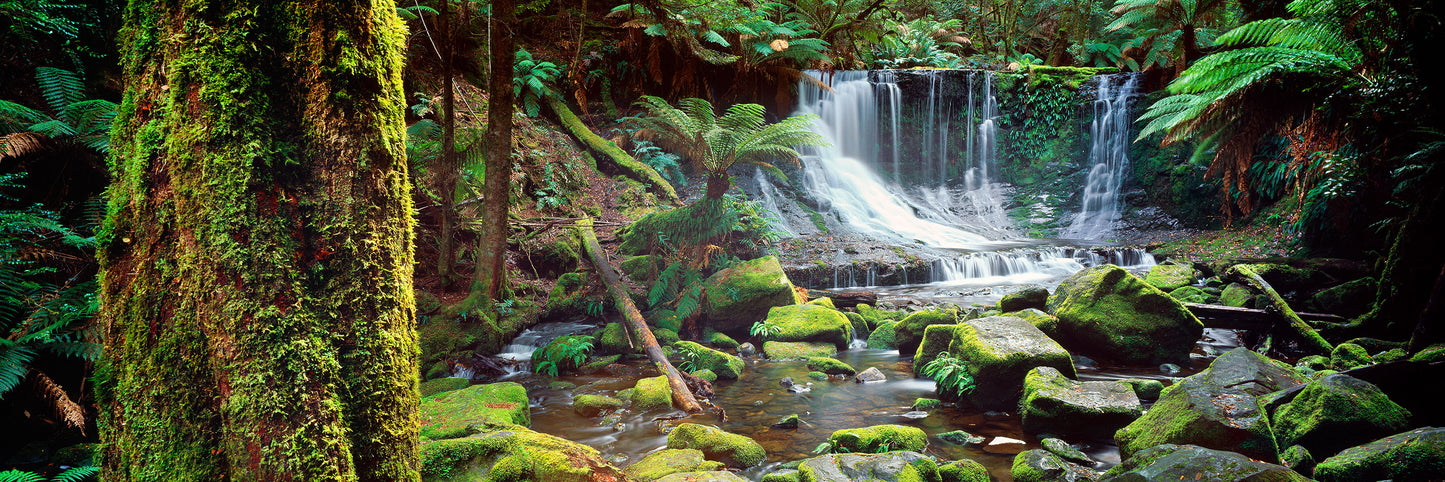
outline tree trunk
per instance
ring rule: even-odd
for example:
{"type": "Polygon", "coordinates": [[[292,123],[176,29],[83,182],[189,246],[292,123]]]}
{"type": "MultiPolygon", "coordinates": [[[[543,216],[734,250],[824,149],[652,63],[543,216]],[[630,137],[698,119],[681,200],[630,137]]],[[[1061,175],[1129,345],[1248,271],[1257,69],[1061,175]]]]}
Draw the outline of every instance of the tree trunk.
{"type": "Polygon", "coordinates": [[[721,199],[731,187],[731,181],[730,176],[725,172],[720,173],[710,173],[707,179],[705,197],[709,199],[721,199]]]}
{"type": "Polygon", "coordinates": [[[482,296],[495,301],[501,296],[505,280],[506,239],[508,234],[507,217],[510,204],[510,177],[512,169],[512,119],[514,108],[512,81],[515,56],[512,34],[513,0],[492,0],[492,10],[495,22],[489,41],[492,70],[488,89],[489,95],[487,143],[488,154],[485,165],[484,193],[485,197],[481,222],[482,226],[474,280],[471,289],[472,297],[482,296]]]}
{"type": "Polygon", "coordinates": [[[646,325],[645,321],[602,250],[592,229],[592,222],[590,218],[584,218],[577,223],[577,231],[589,259],[605,284],[617,310],[622,314],[626,326],[643,345],[643,350],[656,367],[667,379],[672,392],[672,399],[675,406],[689,413],[701,412],[701,407],[688,387],[682,375],[667,359],[651,330],[646,325]]]}
{"type": "Polygon", "coordinates": [[[114,125],[108,212],[98,239],[101,268],[99,325],[104,332],[104,351],[96,373],[101,440],[99,456],[103,480],[418,480],[417,357],[412,279],[413,218],[405,151],[403,70],[405,31],[391,2],[182,3],[132,0],[126,10],[121,52],[126,91],[114,125]]]}
{"type": "Polygon", "coordinates": [[[682,204],[673,187],[652,167],[635,159],[622,149],[592,132],[568,107],[565,101],[557,96],[544,96],[544,100],[565,127],[581,142],[593,151],[601,155],[604,161],[610,161],[611,167],[619,171],[626,176],[649,185],[652,191],[665,201],[677,204],[682,204]]]}
{"type": "Polygon", "coordinates": [[[454,281],[455,251],[455,230],[457,215],[455,203],[457,182],[460,168],[455,147],[455,103],[454,70],[455,37],[451,25],[450,0],[440,1],[440,12],[438,16],[439,44],[443,82],[441,114],[443,131],[441,153],[434,171],[436,182],[435,188],[440,204],[437,273],[444,285],[449,285],[454,281]]]}
{"type": "Polygon", "coordinates": [[[1184,25],[1181,30],[1180,42],[1183,46],[1183,59],[1176,67],[1175,75],[1177,76],[1187,69],[1190,64],[1199,57],[1200,50],[1197,41],[1196,28],[1192,25],[1184,25]]]}
{"type": "Polygon", "coordinates": [[[1270,284],[1246,265],[1236,265],[1228,269],[1232,274],[1264,294],[1274,308],[1278,310],[1291,329],[1298,335],[1306,349],[1319,354],[1328,355],[1333,351],[1333,347],[1311,327],[1301,319],[1270,284]]]}

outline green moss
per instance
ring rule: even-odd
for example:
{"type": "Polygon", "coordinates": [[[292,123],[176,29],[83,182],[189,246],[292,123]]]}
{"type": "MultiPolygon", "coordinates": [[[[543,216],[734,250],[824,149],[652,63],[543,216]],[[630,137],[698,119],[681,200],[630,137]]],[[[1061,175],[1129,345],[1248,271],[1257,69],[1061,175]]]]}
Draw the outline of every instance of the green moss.
{"type": "Polygon", "coordinates": [[[708,329],[704,331],[703,339],[705,343],[710,346],[730,350],[735,349],[739,346],[738,342],[728,335],[708,329]]]}
{"type": "Polygon", "coordinates": [[[603,460],[596,450],[581,444],[516,426],[489,428],[470,437],[433,441],[421,446],[421,474],[425,481],[466,481],[475,480],[520,481],[592,482],[598,480],[623,480],[623,473],[603,460]]]}
{"type": "Polygon", "coordinates": [[[1055,66],[1036,65],[1028,67],[1027,77],[1030,88],[1045,86],[1063,86],[1070,90],[1077,90],[1083,82],[1099,75],[1117,72],[1116,68],[1108,67],[1102,68],[1090,67],[1055,66]]]}
{"type": "Polygon", "coordinates": [[[740,358],[715,350],[711,349],[690,341],[679,341],[675,346],[681,351],[691,353],[693,367],[712,370],[720,379],[736,379],[740,377],[744,368],[744,364],[740,358]]]}
{"type": "Polygon", "coordinates": [[[565,356],[569,350],[575,350],[579,347],[586,345],[596,346],[596,338],[589,335],[566,335],[555,338],[539,349],[534,351],[531,357],[533,364],[539,364],[545,361],[552,361],[556,366],[559,373],[574,370],[586,363],[585,357],[577,364],[578,360],[565,356]]]}
{"type": "Polygon", "coordinates": [[[690,373],[691,375],[699,378],[709,382],[713,382],[718,379],[718,375],[710,369],[702,369],[690,373]]]}
{"type": "Polygon", "coordinates": [[[914,410],[931,410],[941,406],[941,400],[930,398],[917,398],[911,407],[914,410]]]}
{"type": "Polygon", "coordinates": [[[434,295],[426,291],[416,290],[415,295],[418,315],[427,315],[432,314],[439,310],[442,306],[441,301],[434,295]]]}
{"type": "Polygon", "coordinates": [[[806,359],[807,365],[810,370],[816,371],[832,375],[852,375],[856,373],[855,369],[842,361],[829,357],[810,357],[806,359]]]}
{"type": "Polygon", "coordinates": [[[583,394],[573,397],[573,410],[578,414],[585,417],[593,417],[605,412],[617,411],[625,407],[627,403],[619,399],[605,395],[587,394],[583,394]]]}
{"type": "Polygon", "coordinates": [[[870,332],[870,328],[867,322],[859,313],[853,312],[844,312],[844,314],[852,324],[855,337],[859,338],[866,339],[870,332]]]}
{"type": "Polygon", "coordinates": [[[621,355],[610,355],[590,357],[586,363],[576,369],[581,373],[590,373],[617,362],[621,359],[621,355]]]}
{"type": "Polygon", "coordinates": [[[805,304],[812,305],[817,305],[827,307],[827,308],[836,310],[837,309],[830,297],[824,297],[819,298],[807,301],[805,304]]]}
{"type": "Polygon", "coordinates": [[[842,313],[834,309],[817,305],[791,305],[773,307],[768,312],[767,321],[778,327],[777,331],[767,335],[764,339],[768,341],[799,342],[830,343],[840,350],[847,349],[852,338],[852,324],[842,313]]]}
{"type": "Polygon", "coordinates": [[[1158,398],[1165,387],[1159,380],[1151,379],[1131,378],[1120,380],[1130,386],[1138,397],[1142,400],[1154,400],[1158,398]]]}
{"type": "Polygon", "coordinates": [[[987,470],[981,463],[970,459],[960,459],[949,463],[938,465],[939,482],[989,482],[991,479],[987,470]]]}
{"type": "Polygon", "coordinates": [[[1226,306],[1237,307],[1245,307],[1251,304],[1254,297],[1253,291],[1248,287],[1239,283],[1231,283],[1225,287],[1220,296],[1220,303],[1226,306]]]}
{"type": "Polygon", "coordinates": [[[445,392],[423,399],[420,408],[420,433],[422,438],[434,440],[464,437],[477,432],[486,425],[501,424],[530,425],[530,409],[525,388],[515,382],[501,382],[491,384],[477,385],[454,391],[445,392]]]}
{"type": "Polygon", "coordinates": [[[620,264],[621,271],[634,281],[644,285],[650,285],[657,281],[658,276],[665,266],[665,261],[661,256],[655,255],[642,255],[629,257],[623,260],[620,264]]]}
{"type": "Polygon", "coordinates": [[[680,341],[680,337],[677,332],[670,330],[658,328],[660,329],[652,330],[653,334],[659,345],[664,347],[672,345],[680,341]]]}
{"type": "Polygon", "coordinates": [[[929,325],[924,330],[924,335],[914,355],[913,364],[915,374],[921,373],[923,367],[937,357],[940,353],[948,351],[949,347],[952,343],[957,325],[950,324],[929,325]]]}
{"type": "Polygon", "coordinates": [[[1048,307],[1059,320],[1061,342],[1088,355],[1115,361],[1136,363],[1186,362],[1191,350],[1203,332],[1203,324],[1177,301],[1158,289],[1140,280],[1117,266],[1103,265],[1083,270],[1064,280],[1049,299],[1048,307]]]}
{"type": "Polygon", "coordinates": [[[1118,381],[1097,381],[1079,382],[1065,377],[1052,367],[1038,367],[1029,371],[1025,378],[1023,393],[1019,403],[1022,427],[1028,433],[1043,433],[1072,434],[1096,437],[1106,437],[1139,417],[1144,412],[1131,386],[1118,381]]]}
{"type": "Polygon", "coordinates": [[[894,326],[895,335],[894,336],[897,347],[901,351],[910,353],[916,350],[922,340],[926,326],[942,324],[951,325],[958,323],[958,312],[951,310],[936,310],[919,311],[905,317],[894,326]]]}
{"type": "Polygon", "coordinates": [[[720,462],[706,460],[703,453],[699,450],[693,449],[665,449],[650,454],[623,470],[629,477],[639,482],[650,482],[671,474],[682,472],[710,471],[721,469],[725,465],[720,462]]]}
{"type": "Polygon", "coordinates": [[[1423,363],[1431,363],[1439,361],[1445,361],[1445,344],[1435,344],[1427,347],[1414,354],[1410,358],[1410,362],[1423,363]]]}
{"type": "Polygon", "coordinates": [[[629,396],[633,410],[646,411],[658,409],[666,409],[672,407],[671,389],[665,376],[640,379],[629,396]]]}
{"type": "Polygon", "coordinates": [[[1372,364],[1372,360],[1368,353],[1364,348],[1354,344],[1348,343],[1341,343],[1334,348],[1330,355],[1330,364],[1332,369],[1339,370],[1346,370],[1372,364]]]}
{"type": "Polygon", "coordinates": [[[828,375],[822,372],[816,371],[810,371],[807,375],[809,378],[820,381],[826,380],[830,377],[828,375]]]}
{"type": "Polygon", "coordinates": [[[783,270],[776,256],[768,256],[744,262],[713,274],[704,281],[704,288],[707,295],[702,307],[714,329],[728,332],[746,330],[755,322],[767,318],[772,308],[799,304],[801,300],[783,270]]]}
{"type": "Polygon", "coordinates": [[[760,482],[802,482],[801,480],[799,471],[792,469],[784,469],[765,474],[760,480],[760,482]]]}
{"type": "Polygon", "coordinates": [[[641,342],[634,338],[630,342],[625,327],[619,323],[608,323],[599,331],[595,334],[597,342],[594,353],[601,355],[612,354],[623,354],[640,353],[641,342]]]}
{"type": "Polygon", "coordinates": [[[1288,403],[1276,410],[1273,417],[1274,430],[1280,446],[1303,445],[1313,453],[1332,454],[1350,446],[1395,433],[1408,427],[1411,413],[1391,400],[1374,385],[1352,377],[1337,374],[1311,381],[1288,403]]]}
{"type": "Polygon", "coordinates": [[[420,383],[419,388],[420,396],[427,397],[441,393],[461,389],[470,386],[470,380],[463,378],[440,378],[420,383]]]}
{"type": "Polygon", "coordinates": [[[812,357],[830,357],[836,354],[837,350],[834,345],[825,343],[790,342],[767,341],[763,343],[763,352],[768,358],[776,360],[804,359],[812,357]]]}
{"type": "Polygon", "coordinates": [[[679,333],[683,319],[673,310],[667,309],[658,309],[648,312],[646,319],[651,326],[661,329],[667,329],[679,333]]]}
{"type": "Polygon", "coordinates": [[[548,311],[554,316],[581,315],[586,312],[586,298],[583,292],[583,277],[578,273],[564,273],[559,277],[548,297],[547,306],[548,311]]]}
{"type": "Polygon", "coordinates": [[[1191,284],[1194,280],[1194,271],[1193,266],[1172,264],[1162,264],[1151,267],[1144,280],[1147,284],[1166,292],[1174,290],[1191,284]]]}
{"type": "Polygon", "coordinates": [[[895,310],[884,310],[875,308],[867,304],[859,304],[855,308],[858,312],[868,323],[870,329],[876,329],[883,321],[892,321],[897,322],[907,316],[906,312],[895,310]]]}
{"type": "Polygon", "coordinates": [[[1204,290],[1194,286],[1184,286],[1168,292],[1171,297],[1183,303],[1203,303],[1207,304],[1212,301],[1212,297],[1207,294],[1204,290]]]}
{"type": "Polygon", "coordinates": [[[730,466],[742,468],[755,466],[765,461],[766,457],[763,447],[748,437],[730,433],[714,427],[688,423],[683,423],[667,435],[667,447],[673,449],[698,449],[709,459],[720,461],[730,466]]]}
{"type": "Polygon", "coordinates": [[[860,428],[844,429],[833,432],[828,439],[835,452],[851,452],[874,453],[884,450],[892,451],[899,450],[921,452],[927,447],[927,436],[921,429],[914,427],[887,424],[860,428]]]}
{"type": "Polygon", "coordinates": [[[593,151],[599,154],[626,175],[638,181],[647,183],[653,191],[664,197],[668,202],[681,203],[673,187],[665,179],[650,166],[635,159],[613,143],[598,136],[570,110],[564,101],[556,96],[548,95],[543,97],[548,105],[572,134],[585,144],[593,151]]]}
{"type": "Polygon", "coordinates": [[[896,322],[890,321],[883,321],[870,334],[867,340],[869,349],[893,349],[897,347],[895,338],[896,332],[895,330],[896,322]]]}
{"type": "Polygon", "coordinates": [[[1409,358],[1408,352],[1402,348],[1391,348],[1393,349],[1386,350],[1372,356],[1372,360],[1376,363],[1387,363],[1397,361],[1405,360],[1409,358]]]}
{"type": "Polygon", "coordinates": [[[1068,376],[1076,376],[1070,354],[1032,325],[1018,318],[1006,317],[991,317],[959,323],[950,349],[953,355],[963,361],[977,385],[968,395],[968,400],[982,408],[993,410],[1015,408],[1027,373],[1033,368],[1043,366],[1053,367],[1068,376]]]}
{"type": "Polygon", "coordinates": [[[1314,477],[1323,482],[1338,482],[1362,480],[1434,480],[1445,472],[1445,428],[1425,427],[1396,434],[1359,446],[1347,449],[1319,463],[1314,472],[1314,477]]]}

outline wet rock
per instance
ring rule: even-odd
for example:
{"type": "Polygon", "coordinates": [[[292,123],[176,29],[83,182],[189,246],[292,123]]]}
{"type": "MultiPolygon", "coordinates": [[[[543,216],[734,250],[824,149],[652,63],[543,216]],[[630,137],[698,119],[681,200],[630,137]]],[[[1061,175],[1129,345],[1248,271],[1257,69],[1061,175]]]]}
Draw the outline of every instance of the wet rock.
{"type": "Polygon", "coordinates": [[[1323,482],[1370,480],[1437,480],[1445,470],[1445,428],[1425,427],[1393,435],[1362,445],[1347,449],[1319,463],[1315,468],[1314,477],[1323,482]]]}
{"type": "Polygon", "coordinates": [[[798,470],[794,469],[780,469],[764,475],[759,482],[800,482],[800,475],[798,470]]]}
{"type": "Polygon", "coordinates": [[[1292,400],[1274,412],[1272,419],[1279,446],[1302,445],[1312,453],[1327,456],[1349,447],[1371,441],[1407,429],[1411,415],[1409,411],[1392,401],[1373,384],[1344,374],[1333,374],[1309,382],[1292,400]]]}
{"type": "Polygon", "coordinates": [[[895,330],[896,322],[892,321],[884,321],[871,332],[867,340],[868,348],[873,349],[893,349],[897,347],[895,338],[896,332],[895,330]]]}
{"type": "Polygon", "coordinates": [[[1071,357],[1077,370],[1092,370],[1097,369],[1097,361],[1085,356],[1080,355],[1076,355],[1071,357]]]}
{"type": "Polygon", "coordinates": [[[1064,280],[1049,299],[1048,308],[1059,320],[1058,339],[1064,346],[1079,353],[1102,359],[1133,363],[1183,362],[1188,360],[1190,351],[1203,332],[1203,324],[1177,301],[1158,289],[1140,280],[1118,266],[1104,265],[1085,269],[1064,280]]]}
{"type": "Polygon", "coordinates": [[[1302,474],[1309,474],[1313,472],[1316,462],[1312,455],[1307,448],[1299,445],[1294,445],[1281,452],[1280,460],[1281,464],[1302,474]]]}
{"type": "Polygon", "coordinates": [[[1349,343],[1341,343],[1334,348],[1330,355],[1330,366],[1335,370],[1346,370],[1371,364],[1372,360],[1365,348],[1349,343]]]}
{"type": "Polygon", "coordinates": [[[1310,372],[1325,370],[1329,369],[1329,358],[1319,355],[1308,355],[1297,360],[1295,365],[1297,369],[1306,370],[1310,372]]]}
{"type": "Polygon", "coordinates": [[[1006,313],[1028,309],[1041,309],[1045,308],[1049,294],[1048,290],[1042,286],[1029,284],[1022,286],[1012,293],[1003,296],[998,303],[999,310],[1006,313]]]}
{"type": "Polygon", "coordinates": [[[852,375],[858,372],[854,368],[843,362],[830,357],[809,357],[806,362],[809,369],[831,375],[852,375]]]}
{"type": "Polygon", "coordinates": [[[737,348],[739,355],[744,356],[751,356],[756,354],[757,350],[753,344],[749,342],[741,343],[737,348]]]}
{"type": "Polygon", "coordinates": [[[847,349],[852,338],[852,324],[840,311],[824,306],[807,304],[775,307],[768,311],[767,321],[780,328],[774,333],[769,334],[764,338],[769,341],[824,343],[832,344],[838,351],[847,349]]]}
{"type": "Polygon", "coordinates": [[[584,417],[593,417],[605,412],[609,412],[619,410],[625,407],[626,403],[619,399],[609,396],[590,394],[577,395],[573,399],[573,408],[576,413],[584,417]]]}
{"type": "Polygon", "coordinates": [[[913,363],[914,374],[920,373],[924,367],[941,353],[947,352],[953,340],[956,324],[939,324],[925,327],[923,338],[915,352],[913,363]]]}
{"type": "Polygon", "coordinates": [[[927,446],[927,436],[921,429],[908,426],[887,424],[860,428],[837,430],[830,435],[829,442],[835,452],[855,452],[872,453],[897,450],[912,451],[923,451],[927,446]]]}
{"type": "Polygon", "coordinates": [[[791,387],[794,383],[792,377],[784,377],[778,381],[781,387],[791,387]]]}
{"type": "Polygon", "coordinates": [[[938,465],[938,472],[940,481],[945,482],[989,482],[991,479],[987,470],[981,463],[970,459],[962,459],[938,465]]]}
{"type": "Polygon", "coordinates": [[[805,482],[844,482],[863,481],[896,482],[919,480],[937,480],[937,464],[930,458],[914,451],[896,451],[879,454],[829,454],[805,460],[798,468],[799,480],[805,482]]]}
{"type": "Polygon", "coordinates": [[[1255,296],[1253,291],[1245,285],[1238,283],[1231,283],[1225,287],[1220,295],[1220,304],[1233,307],[1244,307],[1252,305],[1253,299],[1255,296]]]}
{"type": "Polygon", "coordinates": [[[1139,378],[1122,379],[1120,381],[1131,386],[1138,398],[1142,400],[1157,400],[1164,388],[1163,384],[1159,380],[1139,378]]]}
{"type": "Polygon", "coordinates": [[[985,437],[974,435],[962,430],[953,431],[941,433],[937,435],[941,440],[960,445],[978,445],[983,443],[987,440],[985,437]]]}
{"type": "Polygon", "coordinates": [[[1445,361],[1445,344],[1434,344],[1427,347],[1414,354],[1410,357],[1409,361],[1417,363],[1431,363],[1439,361],[1445,361]]]}
{"type": "Polygon", "coordinates": [[[1044,450],[1062,458],[1067,461],[1089,467],[1093,466],[1096,462],[1081,451],[1069,444],[1065,441],[1057,438],[1046,438],[1040,441],[1044,450]]]}
{"type": "Polygon", "coordinates": [[[923,338],[926,327],[933,325],[952,325],[958,322],[957,312],[953,310],[936,309],[917,312],[909,315],[894,326],[896,347],[903,353],[912,353],[916,351],[923,338]]]}
{"type": "Polygon", "coordinates": [[[792,414],[771,425],[772,428],[789,429],[795,429],[799,427],[800,419],[798,414],[792,414]]]}
{"type": "Polygon", "coordinates": [[[1048,451],[1035,449],[1022,452],[1015,457],[1011,472],[1013,479],[1017,482],[1043,482],[1060,481],[1067,482],[1090,481],[1098,480],[1100,474],[1092,469],[1070,462],[1059,456],[1048,451]]]}
{"type": "Polygon", "coordinates": [[[837,349],[834,345],[826,343],[765,341],[763,345],[763,351],[767,358],[777,360],[804,359],[818,356],[831,357],[837,353],[837,349]]]}
{"type": "Polygon", "coordinates": [[[904,418],[915,420],[918,419],[926,418],[929,416],[929,412],[920,410],[916,410],[907,412],[901,415],[904,418]]]}
{"type": "Polygon", "coordinates": [[[855,377],[854,381],[858,383],[877,382],[886,381],[887,377],[879,370],[875,367],[871,367],[859,373],[855,377]]]}
{"type": "Polygon", "coordinates": [[[788,391],[792,393],[807,393],[812,391],[811,386],[809,385],[796,384],[788,387],[788,391]]]}
{"type": "Polygon", "coordinates": [[[1102,480],[1109,481],[1199,480],[1228,481],[1258,480],[1263,481],[1308,481],[1309,479],[1286,467],[1259,461],[1238,453],[1187,445],[1163,444],[1139,452],[1105,473],[1102,480]]]}
{"type": "Polygon", "coordinates": [[[1019,318],[996,316],[967,321],[959,324],[951,348],[953,354],[965,363],[976,384],[975,388],[966,394],[967,400],[984,410],[1008,410],[1016,407],[1022,390],[1025,375],[1034,367],[1049,366],[1072,377],[1075,373],[1070,354],[1031,324],[1019,318]]]}
{"type": "Polygon", "coordinates": [[[1116,433],[1115,438],[1122,457],[1126,458],[1149,447],[1162,444],[1191,444],[1222,450],[1232,450],[1260,460],[1278,460],[1278,448],[1269,418],[1257,397],[1301,384],[1304,378],[1291,368],[1282,367],[1265,357],[1245,348],[1236,348],[1220,356],[1205,370],[1183,379],[1163,392],[1158,401],[1144,415],[1116,433]]]}
{"type": "Polygon", "coordinates": [[[633,280],[645,286],[653,284],[666,265],[666,261],[661,255],[642,255],[625,258],[619,265],[621,271],[633,280]]]}
{"type": "Polygon", "coordinates": [[[1007,455],[1016,455],[1023,452],[1027,449],[1027,444],[1022,440],[1006,437],[994,437],[982,449],[985,453],[1007,455]]]}
{"type": "Polygon", "coordinates": [[[763,462],[766,458],[764,449],[755,441],[745,436],[730,433],[714,427],[688,423],[683,423],[667,435],[667,447],[675,449],[698,449],[710,460],[720,461],[733,467],[744,468],[754,466],[763,462]]]}
{"type": "Polygon", "coordinates": [[[888,302],[883,302],[876,308],[867,304],[859,304],[855,308],[859,314],[867,322],[870,329],[875,329],[884,323],[889,321],[896,322],[902,319],[908,314],[902,311],[891,309],[885,309],[882,305],[888,302]]]}
{"type": "Polygon", "coordinates": [[[1300,291],[1312,291],[1330,282],[1333,278],[1321,270],[1305,267],[1294,267],[1280,263],[1246,264],[1279,292],[1300,291]]]}
{"type": "MultiPolygon", "coordinates": [[[[638,411],[645,411],[659,409],[666,409],[672,407],[671,389],[665,376],[658,376],[638,380],[635,386],[630,393],[629,397],[632,409],[638,411]]],[[[618,397],[621,398],[621,392],[618,397]]]]}
{"type": "Polygon", "coordinates": [[[697,472],[688,472],[672,474],[657,480],[656,482],[749,482],[748,480],[736,474],[726,471],[699,471],[697,472]]]}
{"type": "Polygon", "coordinates": [[[1194,270],[1191,265],[1171,264],[1162,264],[1151,267],[1144,280],[1148,284],[1165,292],[1171,291],[1191,284],[1194,280],[1194,270]]]}
{"type": "Polygon", "coordinates": [[[708,329],[704,331],[703,339],[706,345],[717,348],[731,350],[739,347],[739,343],[728,335],[708,329]]]}
{"type": "Polygon", "coordinates": [[[530,425],[530,408],[525,388],[514,382],[500,382],[474,386],[433,396],[422,400],[420,407],[420,435],[423,440],[438,440],[464,437],[481,431],[483,427],[495,424],[530,425]]]}
{"type": "Polygon", "coordinates": [[[1028,372],[1024,384],[1024,394],[1020,404],[1023,430],[1032,433],[1044,432],[1095,437],[1106,437],[1141,416],[1143,411],[1138,398],[1130,385],[1117,381],[1094,381],[1078,382],[1064,376],[1052,367],[1037,367],[1028,372]]]}
{"type": "Polygon", "coordinates": [[[727,332],[746,331],[754,322],[767,318],[770,309],[781,306],[795,305],[801,302],[792,284],[784,273],[776,256],[767,256],[741,263],[733,267],[719,271],[708,277],[704,282],[705,291],[708,295],[702,307],[711,327],[719,331],[727,332]]]}
{"type": "Polygon", "coordinates": [[[1200,288],[1193,286],[1184,286],[1168,292],[1169,296],[1183,303],[1203,303],[1208,304],[1215,300],[1207,292],[1200,288]]]}
{"type": "Polygon", "coordinates": [[[1160,364],[1159,369],[1161,373],[1169,375],[1176,375],[1182,373],[1182,367],[1176,364],[1170,363],[1160,364]]]}
{"type": "Polygon", "coordinates": [[[641,353],[640,344],[635,341],[629,343],[626,331],[620,323],[609,323],[596,333],[596,339],[595,354],[599,355],[620,354],[641,353]]]}
{"type": "Polygon", "coordinates": [[[807,375],[811,379],[819,381],[827,380],[830,377],[826,374],[821,372],[814,371],[810,371],[807,375]]]}
{"type": "Polygon", "coordinates": [[[703,380],[710,382],[715,382],[718,378],[716,373],[709,369],[703,369],[690,372],[690,375],[694,376],[703,380]]]}
{"type": "Polygon", "coordinates": [[[712,370],[720,379],[738,379],[742,374],[744,367],[743,361],[739,358],[717,350],[712,349],[690,341],[680,341],[675,344],[676,349],[691,353],[693,365],[698,368],[712,370]]]}
{"type": "Polygon", "coordinates": [[[1023,310],[1005,313],[1001,316],[1012,316],[1024,319],[1029,322],[1052,338],[1059,336],[1058,318],[1039,309],[1029,308],[1023,310]]]}
{"type": "Polygon", "coordinates": [[[911,406],[912,409],[922,411],[931,410],[941,406],[941,400],[930,398],[917,398],[911,406]]]}
{"type": "Polygon", "coordinates": [[[640,482],[651,482],[672,474],[683,472],[711,471],[721,468],[725,465],[720,462],[706,460],[702,452],[695,449],[664,449],[650,454],[624,469],[625,473],[634,480],[640,482]]]}
{"type": "Polygon", "coordinates": [[[488,480],[521,480],[585,482],[598,482],[624,480],[624,474],[604,459],[596,449],[557,437],[517,426],[500,427],[488,426],[468,437],[423,442],[420,449],[420,474],[424,480],[442,480],[484,478],[488,480]]]}
{"type": "Polygon", "coordinates": [[[868,337],[871,330],[866,320],[860,314],[853,312],[843,312],[853,326],[855,337],[865,339],[868,337]]]}

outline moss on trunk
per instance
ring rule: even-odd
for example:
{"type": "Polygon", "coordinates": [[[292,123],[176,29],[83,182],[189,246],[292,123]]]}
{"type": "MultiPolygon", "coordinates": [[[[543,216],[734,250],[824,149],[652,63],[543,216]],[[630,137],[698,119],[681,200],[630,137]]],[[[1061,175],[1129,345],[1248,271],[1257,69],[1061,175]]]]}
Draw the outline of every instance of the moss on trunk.
{"type": "Polygon", "coordinates": [[[412,209],[406,165],[402,81],[404,28],[391,2],[178,3],[132,0],[126,10],[122,52],[126,91],[114,127],[108,213],[99,237],[104,357],[96,372],[105,480],[417,480],[417,356],[412,278],[412,209]]]}

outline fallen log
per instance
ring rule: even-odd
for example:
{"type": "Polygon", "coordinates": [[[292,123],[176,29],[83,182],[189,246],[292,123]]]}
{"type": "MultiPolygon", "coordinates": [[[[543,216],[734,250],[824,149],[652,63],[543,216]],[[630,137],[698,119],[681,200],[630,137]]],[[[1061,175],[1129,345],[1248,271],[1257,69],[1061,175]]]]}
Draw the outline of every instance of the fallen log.
{"type": "Polygon", "coordinates": [[[826,290],[808,289],[808,295],[809,299],[816,299],[826,297],[831,299],[835,307],[839,309],[853,308],[860,304],[867,304],[871,306],[876,306],[877,302],[877,296],[876,292],[864,290],[826,290]]]}
{"type": "Polygon", "coordinates": [[[1333,351],[1333,346],[1327,341],[1313,328],[1301,319],[1272,286],[1259,275],[1246,265],[1236,265],[1229,268],[1228,273],[1232,276],[1239,279],[1264,294],[1271,305],[1275,308],[1301,340],[1303,348],[1320,354],[1327,355],[1333,351]]]}
{"type": "Polygon", "coordinates": [[[682,204],[673,187],[652,167],[635,159],[621,148],[595,134],[575,115],[561,98],[551,95],[543,96],[547,104],[554,112],[562,123],[579,141],[611,163],[626,176],[647,184],[666,202],[682,204]]]}
{"type": "MultiPolygon", "coordinates": [[[[1279,319],[1279,315],[1266,310],[1218,305],[1186,302],[1182,304],[1204,323],[1206,328],[1231,329],[1253,329],[1262,330],[1272,328],[1279,319]]],[[[1342,317],[1330,314],[1297,312],[1297,314],[1302,320],[1335,323],[1345,323],[1349,321],[1342,317]]]]}
{"type": "MultiPolygon", "coordinates": [[[[654,335],[647,326],[641,314],[632,301],[627,291],[598,243],[590,218],[584,218],[576,222],[576,230],[591,263],[602,279],[617,310],[623,315],[624,325],[632,334],[629,339],[635,337],[641,341],[643,350],[654,365],[666,378],[671,389],[673,402],[676,407],[690,413],[701,412],[702,408],[689,388],[687,377],[696,378],[679,372],[667,359],[654,335]]],[[[708,383],[699,379],[702,384],[708,383]]]]}

